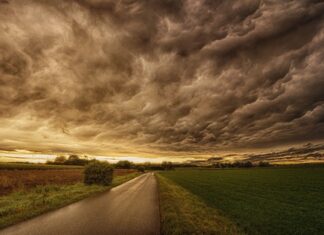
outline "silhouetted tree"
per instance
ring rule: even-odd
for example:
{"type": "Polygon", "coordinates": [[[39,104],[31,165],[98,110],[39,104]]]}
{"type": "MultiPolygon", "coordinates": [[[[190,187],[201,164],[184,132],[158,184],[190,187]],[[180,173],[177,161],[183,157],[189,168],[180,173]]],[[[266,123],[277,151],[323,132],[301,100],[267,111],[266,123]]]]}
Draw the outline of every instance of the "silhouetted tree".
{"type": "Polygon", "coordinates": [[[260,161],[258,165],[260,167],[268,167],[272,165],[268,162],[264,161],[260,161]]]}
{"type": "Polygon", "coordinates": [[[132,168],[133,165],[130,161],[124,160],[117,162],[115,166],[117,168],[124,169],[128,169],[132,168]]]}
{"type": "Polygon", "coordinates": [[[90,160],[83,158],[81,158],[77,155],[73,154],[71,155],[70,155],[68,159],[65,162],[65,164],[70,165],[85,165],[90,162],[88,161],[90,160]]]}
{"type": "Polygon", "coordinates": [[[144,173],[145,171],[145,170],[144,166],[140,165],[137,167],[137,169],[138,171],[144,173]]]}
{"type": "Polygon", "coordinates": [[[57,156],[54,161],[54,164],[64,164],[66,160],[67,160],[65,156],[57,156]]]}
{"type": "Polygon", "coordinates": [[[172,162],[164,161],[164,163],[163,161],[161,165],[164,170],[172,170],[174,168],[172,162]]]}

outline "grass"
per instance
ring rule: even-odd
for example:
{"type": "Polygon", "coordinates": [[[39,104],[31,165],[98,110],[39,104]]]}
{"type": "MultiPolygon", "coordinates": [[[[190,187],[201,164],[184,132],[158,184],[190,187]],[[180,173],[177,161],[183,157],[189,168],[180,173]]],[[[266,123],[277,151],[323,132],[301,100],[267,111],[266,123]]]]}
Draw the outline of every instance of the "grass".
{"type": "Polygon", "coordinates": [[[160,193],[160,206],[162,234],[169,235],[198,234],[196,235],[205,234],[225,234],[223,235],[240,234],[236,226],[226,218],[221,215],[218,211],[213,208],[209,207],[196,196],[190,193],[181,187],[175,184],[168,179],[158,174],[158,178],[160,193]]]}
{"type": "Polygon", "coordinates": [[[29,190],[24,190],[12,193],[8,195],[0,197],[0,229],[38,215],[48,211],[62,207],[97,193],[105,191],[112,187],[119,185],[139,175],[139,173],[131,173],[131,174],[115,177],[111,186],[105,186],[95,185],[87,186],[82,183],[79,183],[71,185],[51,185],[38,186],[29,190]]]}
{"type": "MultiPolygon", "coordinates": [[[[324,167],[302,168],[235,169],[221,170],[178,170],[160,173],[162,176],[182,187],[190,192],[211,208],[218,209],[221,213],[234,222],[247,234],[273,234],[278,235],[283,234],[287,235],[292,234],[324,234],[324,167]]],[[[186,195],[182,195],[183,199],[178,201],[175,206],[182,207],[182,201],[186,200],[186,195]]],[[[165,221],[170,224],[165,226],[170,226],[173,222],[165,221]]],[[[202,214],[202,218],[206,215],[202,214]]]]}

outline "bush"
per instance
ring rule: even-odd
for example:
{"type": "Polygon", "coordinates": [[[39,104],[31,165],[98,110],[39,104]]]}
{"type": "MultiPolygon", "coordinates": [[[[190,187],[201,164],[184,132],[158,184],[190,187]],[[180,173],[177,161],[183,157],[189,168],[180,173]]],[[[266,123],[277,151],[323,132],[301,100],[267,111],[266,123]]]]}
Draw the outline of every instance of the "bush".
{"type": "Polygon", "coordinates": [[[106,162],[104,162],[94,161],[85,166],[84,175],[84,183],[87,184],[93,184],[110,185],[112,181],[113,177],[113,170],[110,164],[106,162]]]}

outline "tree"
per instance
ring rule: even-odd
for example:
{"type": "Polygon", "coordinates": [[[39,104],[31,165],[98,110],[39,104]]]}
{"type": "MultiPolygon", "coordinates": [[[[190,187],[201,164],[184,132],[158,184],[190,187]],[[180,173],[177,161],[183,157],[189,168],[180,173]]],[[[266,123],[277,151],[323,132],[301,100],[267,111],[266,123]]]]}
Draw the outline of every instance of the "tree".
{"type": "Polygon", "coordinates": [[[164,161],[164,163],[163,161],[161,165],[164,170],[169,170],[173,169],[173,165],[172,162],[164,161]]]}
{"type": "Polygon", "coordinates": [[[145,170],[144,166],[141,165],[137,167],[137,170],[142,173],[146,172],[145,171],[145,170]]]}
{"type": "Polygon", "coordinates": [[[68,159],[65,162],[65,164],[70,165],[85,165],[90,162],[88,161],[90,160],[83,158],[81,158],[77,155],[73,154],[71,155],[70,155],[68,159]]]}
{"type": "Polygon", "coordinates": [[[54,161],[55,164],[64,164],[66,160],[66,157],[64,156],[57,156],[54,161]]]}
{"type": "Polygon", "coordinates": [[[124,169],[128,169],[132,168],[132,164],[133,165],[130,161],[124,160],[120,160],[122,161],[117,162],[115,166],[117,168],[124,169]]]}
{"type": "Polygon", "coordinates": [[[70,155],[68,159],[70,161],[78,161],[80,159],[78,155],[70,155]]]}
{"type": "Polygon", "coordinates": [[[243,163],[243,167],[248,168],[253,167],[253,163],[251,161],[247,161],[243,163]]]}
{"type": "Polygon", "coordinates": [[[260,161],[258,165],[260,167],[267,167],[271,166],[269,162],[264,161],[260,161]]]}

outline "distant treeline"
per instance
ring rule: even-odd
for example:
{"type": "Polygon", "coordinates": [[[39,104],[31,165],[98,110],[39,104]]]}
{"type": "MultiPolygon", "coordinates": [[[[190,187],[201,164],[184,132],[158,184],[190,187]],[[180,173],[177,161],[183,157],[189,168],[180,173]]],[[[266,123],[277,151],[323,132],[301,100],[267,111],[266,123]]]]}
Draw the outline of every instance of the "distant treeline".
{"type": "Polygon", "coordinates": [[[74,155],[70,155],[68,158],[64,156],[57,156],[54,161],[47,161],[46,164],[53,165],[72,165],[83,166],[87,164],[92,161],[96,161],[94,160],[89,160],[87,156],[79,157],[78,155],[72,154],[74,155]]]}
{"type": "MultiPolygon", "coordinates": [[[[167,161],[160,163],[152,163],[148,162],[144,163],[134,163],[130,161],[126,160],[122,160],[110,165],[114,168],[127,169],[138,169],[139,171],[154,170],[171,170],[175,168],[197,167],[210,168],[241,168],[264,167],[269,167],[273,166],[280,167],[292,167],[304,165],[308,167],[317,166],[324,166],[324,163],[310,163],[304,164],[286,165],[272,164],[266,161],[255,162],[247,161],[223,162],[215,162],[208,165],[204,165],[198,164],[194,162],[179,163],[175,163],[167,161]]],[[[54,161],[47,161],[46,163],[49,165],[61,165],[80,166],[84,166],[88,164],[98,160],[90,159],[86,156],[80,156],[73,154],[67,157],[65,156],[60,156],[56,157],[54,161]]]]}
{"type": "MultiPolygon", "coordinates": [[[[125,169],[138,169],[139,171],[152,170],[172,170],[176,166],[178,167],[179,165],[175,165],[171,162],[166,161],[159,164],[151,163],[150,162],[138,164],[134,164],[134,163],[127,160],[122,160],[110,165],[114,168],[125,169]]],[[[56,157],[54,161],[47,161],[46,164],[51,165],[69,165],[84,166],[92,162],[98,161],[94,159],[90,159],[86,156],[81,157],[77,155],[73,154],[68,157],[62,156],[60,156],[56,157]]]]}
{"type": "Polygon", "coordinates": [[[220,163],[216,163],[212,164],[212,167],[217,168],[243,168],[260,167],[268,167],[272,166],[269,162],[263,161],[258,162],[260,163],[253,163],[250,161],[234,161],[236,162],[220,163]]]}

